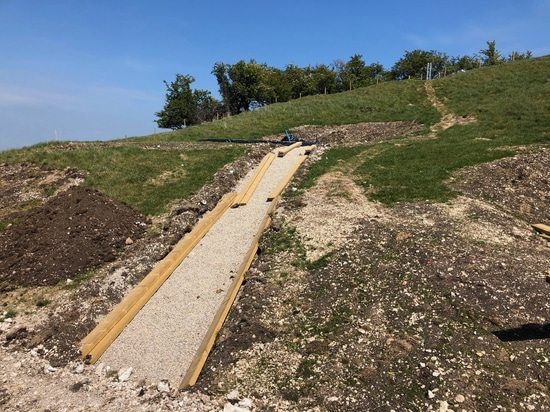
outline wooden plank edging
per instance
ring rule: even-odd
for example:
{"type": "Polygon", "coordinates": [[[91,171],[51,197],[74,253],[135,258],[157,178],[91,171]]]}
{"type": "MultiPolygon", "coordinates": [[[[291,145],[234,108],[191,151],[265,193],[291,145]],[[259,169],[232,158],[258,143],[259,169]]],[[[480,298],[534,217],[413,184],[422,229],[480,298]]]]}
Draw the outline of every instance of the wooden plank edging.
{"type": "Polygon", "coordinates": [[[232,206],[233,208],[246,205],[250,199],[252,195],[255,190],[271,164],[276,157],[274,153],[270,152],[263,158],[254,175],[249,181],[243,190],[234,202],[232,206]]]}
{"type": "Polygon", "coordinates": [[[531,225],[537,232],[542,233],[548,235],[550,235],[550,226],[543,224],[533,224],[531,225]]]}
{"type": "Polygon", "coordinates": [[[302,164],[307,158],[308,156],[302,155],[291,169],[279,183],[275,189],[267,196],[267,201],[271,201],[280,195],[284,189],[290,181],[296,172],[302,164]]]}
{"type": "Polygon", "coordinates": [[[302,145],[302,142],[297,142],[278,150],[278,157],[284,157],[287,153],[296,148],[302,145]]]}
{"type": "Polygon", "coordinates": [[[204,216],[191,231],[181,240],[176,245],[168,255],[158,263],[148,275],[99,323],[80,343],[81,358],[85,359],[94,364],[110,345],[172,273],[214,224],[232,204],[237,194],[233,192],[226,195],[211,212],[204,216]]]}
{"type": "Polygon", "coordinates": [[[310,146],[306,146],[304,152],[307,155],[309,155],[313,153],[316,149],[316,145],[308,145],[310,146]]]}
{"type": "Polygon", "coordinates": [[[244,279],[244,275],[248,270],[258,249],[259,241],[265,230],[269,225],[271,221],[271,215],[274,211],[278,202],[279,198],[276,198],[271,204],[264,218],[263,219],[251,245],[240,266],[233,281],[225,295],[221,305],[216,314],[187,371],[179,387],[180,390],[186,388],[195,384],[215,341],[216,337],[226,318],[240,288],[244,279]]]}

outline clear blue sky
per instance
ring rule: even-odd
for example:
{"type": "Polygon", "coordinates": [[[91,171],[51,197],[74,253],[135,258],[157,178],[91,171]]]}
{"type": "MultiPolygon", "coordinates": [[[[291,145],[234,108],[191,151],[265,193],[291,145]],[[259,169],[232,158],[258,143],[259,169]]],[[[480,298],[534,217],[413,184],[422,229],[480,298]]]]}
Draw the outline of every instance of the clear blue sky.
{"type": "Polygon", "coordinates": [[[301,67],[323,63],[328,65],[337,59],[347,61],[353,54],[361,54],[367,64],[379,62],[388,70],[408,51],[419,49],[443,52],[450,56],[472,55],[487,47],[486,42],[495,40],[497,49],[505,55],[530,50],[536,57],[550,54],[550,0],[464,0],[432,2],[345,0],[336,1],[318,0],[239,1],[105,0],[0,0],[0,151],[52,140],[104,140],[151,134],[156,126],[154,113],[162,109],[165,99],[165,86],[162,80],[173,81],[176,73],[192,75],[196,80],[192,88],[209,90],[218,97],[217,83],[210,71],[216,62],[233,64],[240,60],[253,60],[283,69],[290,62],[301,67]]]}

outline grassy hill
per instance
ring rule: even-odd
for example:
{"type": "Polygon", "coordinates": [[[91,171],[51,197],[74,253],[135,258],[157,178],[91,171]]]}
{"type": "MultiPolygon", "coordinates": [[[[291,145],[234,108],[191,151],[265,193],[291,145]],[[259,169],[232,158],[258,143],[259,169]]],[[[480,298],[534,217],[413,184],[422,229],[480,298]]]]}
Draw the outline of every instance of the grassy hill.
{"type": "Polygon", "coordinates": [[[304,125],[338,125],[366,122],[414,121],[425,126],[425,132],[403,144],[387,143],[379,145],[332,149],[314,168],[304,183],[304,187],[313,183],[317,177],[342,160],[373,199],[389,204],[398,201],[417,200],[444,201],[455,195],[444,185],[452,170],[514,154],[512,146],[550,142],[550,81],[549,77],[550,57],[546,56],[467,72],[431,81],[439,107],[434,106],[423,81],[390,82],[339,94],[308,97],[286,103],[276,104],[237,116],[173,132],[101,143],[95,142],[71,144],[64,142],[47,143],[0,153],[0,163],[31,162],[47,168],[77,168],[87,172],[86,184],[151,215],[162,213],[174,199],[187,197],[211,179],[216,170],[246,153],[247,147],[239,145],[196,143],[200,138],[221,137],[244,139],[257,139],[267,135],[282,135],[285,130],[304,125]],[[437,139],[429,138],[429,132],[447,113],[458,119],[474,118],[475,122],[460,124],[435,132],[437,139]]]}

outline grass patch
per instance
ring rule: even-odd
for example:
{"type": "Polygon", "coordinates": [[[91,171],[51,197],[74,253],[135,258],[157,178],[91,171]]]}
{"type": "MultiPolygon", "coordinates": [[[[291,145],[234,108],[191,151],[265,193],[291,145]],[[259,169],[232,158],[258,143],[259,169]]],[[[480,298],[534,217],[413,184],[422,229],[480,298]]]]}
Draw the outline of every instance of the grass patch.
{"type": "Polygon", "coordinates": [[[38,307],[42,307],[47,306],[52,303],[52,300],[49,299],[41,295],[42,296],[37,297],[35,304],[38,307]]]}
{"type": "Polygon", "coordinates": [[[317,270],[322,268],[326,266],[330,263],[332,255],[332,253],[329,253],[324,255],[317,259],[313,261],[306,260],[304,267],[309,271],[317,270]]]}
{"type": "MultiPolygon", "coordinates": [[[[441,133],[440,138],[422,141],[416,141],[406,146],[384,145],[382,150],[378,147],[379,153],[375,156],[367,158],[355,171],[357,182],[363,186],[371,199],[390,205],[396,202],[426,201],[435,202],[445,202],[457,195],[445,184],[452,172],[464,167],[490,161],[515,154],[513,151],[493,150],[495,146],[490,142],[482,140],[475,140],[468,130],[462,130],[457,137],[454,131],[441,133]]],[[[471,126],[461,126],[465,129],[471,126]]]]}
{"type": "Polygon", "coordinates": [[[302,194],[304,190],[315,186],[317,179],[343,163],[348,163],[352,162],[354,158],[359,156],[367,150],[367,146],[356,146],[352,147],[335,147],[326,151],[319,160],[312,165],[306,174],[301,180],[298,186],[298,190],[289,196],[296,196],[302,194]]]}
{"type": "Polygon", "coordinates": [[[124,202],[146,214],[155,215],[162,213],[173,200],[186,198],[210,181],[220,168],[246,154],[246,146],[227,145],[220,149],[211,145],[203,149],[180,150],[168,148],[164,149],[152,149],[130,146],[105,147],[91,144],[82,145],[72,150],[60,150],[58,144],[50,143],[16,151],[0,153],[0,161],[8,163],[29,162],[54,169],[62,170],[68,167],[84,170],[88,173],[84,184],[100,191],[113,198],[124,202]]]}
{"type": "Polygon", "coordinates": [[[78,274],[69,280],[69,279],[59,282],[58,286],[59,286],[64,289],[75,289],[81,284],[90,280],[94,278],[94,272],[92,271],[82,273],[78,274]]]}
{"type": "Polygon", "coordinates": [[[12,319],[16,317],[17,316],[17,312],[13,309],[9,309],[5,311],[4,311],[0,317],[0,322],[4,322],[7,319],[12,319]]]}

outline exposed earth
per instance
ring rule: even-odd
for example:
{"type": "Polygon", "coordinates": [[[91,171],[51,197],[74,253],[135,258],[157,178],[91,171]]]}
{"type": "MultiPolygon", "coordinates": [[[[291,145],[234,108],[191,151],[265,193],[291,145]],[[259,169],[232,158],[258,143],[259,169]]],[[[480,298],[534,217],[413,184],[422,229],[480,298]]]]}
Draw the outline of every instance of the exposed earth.
{"type": "MultiPolygon", "coordinates": [[[[131,383],[101,364],[87,365],[78,359],[78,343],[205,213],[270,149],[269,145],[252,145],[249,156],[219,171],[213,182],[160,218],[150,219],[96,191],[82,186],[85,173],[77,170],[43,170],[31,164],[0,165],[0,226],[0,287],[0,409],[10,411],[104,410],[263,411],[289,410],[306,411],[378,410],[493,411],[550,410],[550,286],[544,279],[550,268],[549,244],[530,227],[532,223],[550,224],[550,148],[544,147],[515,148],[518,155],[460,171],[448,183],[461,194],[446,204],[400,203],[391,208],[368,201],[352,178],[353,170],[338,169],[322,177],[315,186],[298,196],[283,198],[251,269],[195,387],[182,393],[159,382],[131,383]]],[[[306,163],[297,180],[327,147],[340,144],[371,144],[406,134],[412,138],[421,125],[403,123],[368,123],[324,128],[305,126],[292,131],[302,139],[319,141],[319,149],[306,163]]]]}

